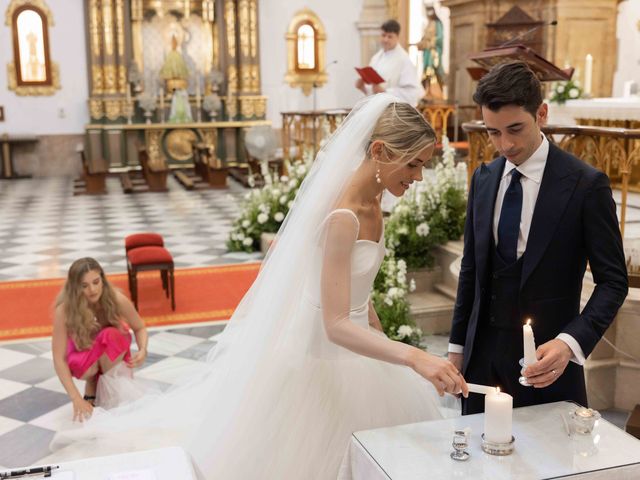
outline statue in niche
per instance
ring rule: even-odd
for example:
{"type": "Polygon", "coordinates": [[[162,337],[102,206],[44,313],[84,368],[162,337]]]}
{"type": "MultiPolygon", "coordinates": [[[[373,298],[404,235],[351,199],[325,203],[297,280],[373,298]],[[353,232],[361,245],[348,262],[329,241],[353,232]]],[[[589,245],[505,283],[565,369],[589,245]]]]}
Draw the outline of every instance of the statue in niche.
{"type": "Polygon", "coordinates": [[[181,54],[177,51],[178,45],[178,40],[174,33],[171,38],[171,50],[167,55],[160,71],[160,76],[166,83],[167,89],[169,92],[181,89],[186,89],[189,75],[189,71],[185,61],[181,54]]]}
{"type": "Polygon", "coordinates": [[[188,94],[186,90],[188,81],[189,73],[185,60],[178,51],[178,40],[174,33],[171,38],[171,50],[167,55],[160,71],[160,76],[166,83],[168,91],[172,93],[169,122],[177,123],[192,122],[192,117],[188,94]]]}
{"type": "Polygon", "coordinates": [[[31,31],[25,36],[29,47],[29,53],[28,62],[26,66],[27,75],[25,77],[25,81],[42,81],[46,80],[45,66],[38,58],[37,51],[39,39],[37,34],[31,31]]]}
{"type": "Polygon", "coordinates": [[[170,111],[169,122],[174,123],[181,123],[193,121],[189,99],[187,91],[182,88],[174,91],[171,102],[171,107],[170,111]]]}
{"type": "Polygon", "coordinates": [[[421,40],[417,45],[418,49],[423,51],[423,69],[422,82],[425,89],[425,97],[434,100],[442,100],[444,96],[443,91],[445,80],[445,74],[442,61],[444,38],[444,31],[442,22],[437,15],[433,6],[427,6],[426,11],[428,22],[421,40]]]}

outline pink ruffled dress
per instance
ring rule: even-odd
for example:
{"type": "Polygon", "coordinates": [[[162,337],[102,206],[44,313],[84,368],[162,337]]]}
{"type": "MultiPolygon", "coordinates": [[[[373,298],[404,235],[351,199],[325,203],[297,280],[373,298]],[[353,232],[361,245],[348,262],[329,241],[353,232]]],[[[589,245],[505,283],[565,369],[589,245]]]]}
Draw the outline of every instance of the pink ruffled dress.
{"type": "Polygon", "coordinates": [[[112,326],[105,327],[99,331],[90,348],[85,350],[78,350],[73,339],[69,336],[66,356],[68,365],[73,376],[80,379],[91,366],[100,358],[103,353],[106,353],[109,359],[113,361],[125,352],[124,360],[127,361],[130,357],[131,334],[127,326],[123,323],[122,330],[112,326]]]}

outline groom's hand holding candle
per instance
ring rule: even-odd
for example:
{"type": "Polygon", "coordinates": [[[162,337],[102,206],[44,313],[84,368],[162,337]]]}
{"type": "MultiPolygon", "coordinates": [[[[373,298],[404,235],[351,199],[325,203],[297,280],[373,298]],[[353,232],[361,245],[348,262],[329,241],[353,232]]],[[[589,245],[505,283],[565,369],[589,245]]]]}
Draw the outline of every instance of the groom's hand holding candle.
{"type": "Polygon", "coordinates": [[[536,352],[537,356],[540,360],[526,368],[523,375],[527,378],[528,383],[537,388],[544,388],[554,383],[564,371],[568,363],[574,355],[569,346],[563,341],[559,339],[554,339],[539,346],[536,352]]]}

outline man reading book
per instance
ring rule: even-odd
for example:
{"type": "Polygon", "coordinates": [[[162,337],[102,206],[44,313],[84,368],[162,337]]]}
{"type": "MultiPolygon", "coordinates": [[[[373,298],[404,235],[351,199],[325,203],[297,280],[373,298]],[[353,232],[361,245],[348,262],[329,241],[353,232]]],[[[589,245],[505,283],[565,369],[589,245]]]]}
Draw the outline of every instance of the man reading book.
{"type": "Polygon", "coordinates": [[[359,78],[356,83],[356,87],[367,95],[385,91],[415,106],[424,93],[419,83],[416,67],[411,61],[407,53],[399,43],[400,24],[394,20],[387,20],[381,27],[381,49],[373,56],[369,65],[384,79],[384,83],[377,83],[367,84],[363,78],[359,78]]]}

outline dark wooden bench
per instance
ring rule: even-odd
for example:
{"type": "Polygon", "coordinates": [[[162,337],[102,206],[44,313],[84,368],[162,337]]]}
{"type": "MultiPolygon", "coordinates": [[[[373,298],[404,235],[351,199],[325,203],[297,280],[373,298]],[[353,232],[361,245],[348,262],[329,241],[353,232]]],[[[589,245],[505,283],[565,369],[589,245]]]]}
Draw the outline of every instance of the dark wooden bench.
{"type": "MultiPolygon", "coordinates": [[[[81,177],[75,181],[74,188],[74,195],[81,194],[89,194],[94,195],[107,193],[106,184],[106,179],[108,172],[102,168],[98,168],[92,165],[87,161],[84,150],[84,147],[79,147],[77,150],[80,155],[82,170],[81,177]]],[[[105,162],[99,162],[103,164],[105,162]]]]}
{"type": "Polygon", "coordinates": [[[194,181],[184,172],[180,170],[175,170],[174,169],[173,174],[177,181],[181,184],[188,190],[193,190],[195,185],[194,186],[194,181]]]}

